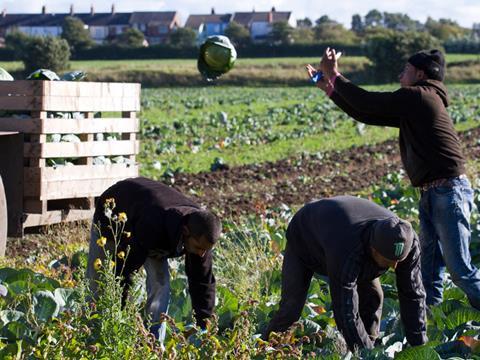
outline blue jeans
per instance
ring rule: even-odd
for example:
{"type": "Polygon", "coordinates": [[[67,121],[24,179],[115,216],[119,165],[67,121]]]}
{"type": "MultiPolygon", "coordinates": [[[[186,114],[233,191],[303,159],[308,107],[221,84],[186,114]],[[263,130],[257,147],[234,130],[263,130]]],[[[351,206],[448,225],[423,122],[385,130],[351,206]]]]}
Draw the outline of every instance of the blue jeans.
{"type": "Polygon", "coordinates": [[[453,186],[445,187],[441,186],[434,187],[422,192],[419,209],[420,213],[420,240],[422,249],[421,256],[422,277],[426,292],[428,305],[436,305],[442,301],[443,289],[443,279],[445,268],[449,271],[452,281],[465,292],[471,305],[480,310],[480,272],[471,262],[469,247],[471,238],[470,215],[473,208],[473,191],[468,179],[453,179],[453,186]]]}
{"type": "MultiPolygon", "coordinates": [[[[170,296],[170,283],[168,261],[166,257],[156,256],[153,253],[152,256],[148,256],[143,265],[147,274],[146,283],[147,297],[146,310],[147,314],[151,319],[152,325],[149,330],[159,341],[163,345],[166,333],[166,322],[160,322],[161,314],[168,312],[168,308],[170,296]]],[[[99,235],[95,228],[92,226],[91,232],[87,270],[86,276],[89,280],[91,290],[95,296],[97,292],[97,286],[98,274],[94,268],[94,261],[98,258],[103,260],[105,257],[105,251],[96,244],[99,235]]],[[[112,253],[114,250],[111,243],[107,242],[105,249],[112,253]]]]}

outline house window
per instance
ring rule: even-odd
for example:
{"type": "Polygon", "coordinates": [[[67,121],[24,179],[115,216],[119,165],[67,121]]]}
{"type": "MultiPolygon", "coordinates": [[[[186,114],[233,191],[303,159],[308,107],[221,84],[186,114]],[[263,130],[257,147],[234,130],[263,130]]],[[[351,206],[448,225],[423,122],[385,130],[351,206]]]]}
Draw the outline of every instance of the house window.
{"type": "Polygon", "coordinates": [[[147,35],[154,36],[158,35],[158,27],[156,26],[148,26],[147,33],[147,35]]]}
{"type": "Polygon", "coordinates": [[[168,26],[164,25],[160,25],[158,28],[160,34],[164,34],[168,33],[168,26]]]}

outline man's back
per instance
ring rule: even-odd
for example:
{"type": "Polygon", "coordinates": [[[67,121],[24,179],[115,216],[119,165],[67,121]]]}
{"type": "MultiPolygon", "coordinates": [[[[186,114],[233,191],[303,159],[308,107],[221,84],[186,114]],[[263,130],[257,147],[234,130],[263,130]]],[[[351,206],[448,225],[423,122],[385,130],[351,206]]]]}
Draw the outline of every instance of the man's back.
{"type": "Polygon", "coordinates": [[[326,275],[334,269],[339,269],[343,266],[343,262],[352,251],[361,251],[368,242],[370,225],[377,220],[396,216],[392,212],[378,205],[367,200],[351,196],[338,196],[315,201],[307,204],[295,214],[288,228],[288,236],[293,250],[313,269],[326,275]],[[317,264],[321,264],[322,268],[316,268],[317,264]]]}
{"type": "Polygon", "coordinates": [[[121,181],[108,188],[98,199],[93,220],[95,224],[101,223],[100,228],[103,236],[108,236],[112,232],[108,230],[109,222],[104,213],[103,205],[106,199],[113,198],[115,202],[115,213],[125,212],[129,220],[125,225],[125,231],[131,232],[133,237],[146,251],[159,250],[168,253],[172,256],[177,255],[176,250],[180,236],[182,217],[186,214],[200,209],[199,205],[174,189],[160,182],[145,178],[139,177],[121,181]]]}

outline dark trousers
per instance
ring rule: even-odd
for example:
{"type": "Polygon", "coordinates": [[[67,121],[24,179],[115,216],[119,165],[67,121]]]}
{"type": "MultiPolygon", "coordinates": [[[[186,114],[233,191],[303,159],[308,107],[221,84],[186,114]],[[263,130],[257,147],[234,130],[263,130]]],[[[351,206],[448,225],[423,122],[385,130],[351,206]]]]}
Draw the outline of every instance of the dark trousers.
{"type": "MultiPolygon", "coordinates": [[[[282,292],[279,310],[274,316],[267,327],[263,337],[268,338],[269,333],[273,331],[277,332],[287,330],[293,323],[299,319],[306,300],[312,276],[314,272],[304,264],[287,243],[282,269],[282,292]]],[[[365,328],[365,329],[373,342],[378,337],[383,303],[383,293],[379,279],[376,278],[370,281],[361,281],[357,283],[357,289],[359,297],[359,312],[365,328]]]]}

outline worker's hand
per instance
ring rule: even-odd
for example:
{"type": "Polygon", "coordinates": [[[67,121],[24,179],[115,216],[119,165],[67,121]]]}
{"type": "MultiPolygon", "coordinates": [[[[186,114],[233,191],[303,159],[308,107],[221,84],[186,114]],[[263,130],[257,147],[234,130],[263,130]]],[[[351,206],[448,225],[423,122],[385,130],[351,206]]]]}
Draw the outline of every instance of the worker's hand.
{"type": "Polygon", "coordinates": [[[329,80],[326,78],[322,78],[321,80],[317,82],[317,87],[318,87],[324,91],[329,97],[332,92],[333,92],[334,87],[330,80],[329,80]]]}
{"type": "Polygon", "coordinates": [[[337,60],[339,57],[341,53],[337,54],[335,49],[330,49],[332,48],[327,47],[322,57],[320,64],[320,68],[321,70],[324,74],[327,79],[331,79],[334,75],[338,73],[338,64],[337,60]]]}
{"type": "MultiPolygon", "coordinates": [[[[333,86],[329,80],[324,76],[321,79],[316,82],[316,86],[325,92],[325,93],[330,94],[333,90],[333,86]]],[[[312,78],[316,72],[320,71],[316,69],[310,64],[306,64],[306,69],[310,78],[312,78]]]]}

